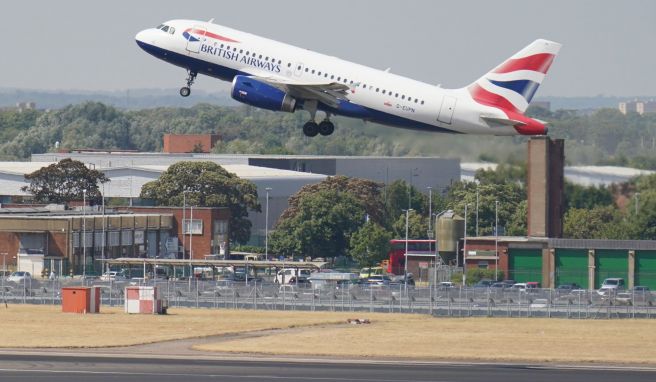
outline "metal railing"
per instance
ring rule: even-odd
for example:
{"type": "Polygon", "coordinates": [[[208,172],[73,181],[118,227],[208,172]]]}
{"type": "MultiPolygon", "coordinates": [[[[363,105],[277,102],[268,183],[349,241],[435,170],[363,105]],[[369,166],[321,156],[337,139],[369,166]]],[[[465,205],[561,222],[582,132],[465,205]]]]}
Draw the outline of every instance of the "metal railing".
{"type": "Polygon", "coordinates": [[[476,316],[499,317],[559,317],[580,319],[601,318],[656,318],[656,295],[652,292],[623,291],[603,294],[595,290],[583,290],[563,291],[551,289],[531,289],[525,290],[493,288],[460,288],[418,287],[410,286],[406,289],[402,284],[388,285],[345,284],[316,287],[310,284],[282,285],[266,282],[244,282],[189,280],[103,281],[96,279],[56,279],[52,280],[32,280],[19,283],[5,282],[0,297],[6,303],[45,304],[61,304],[61,288],[72,286],[96,286],[100,288],[102,304],[106,306],[122,306],[124,302],[124,287],[132,285],[156,285],[171,307],[285,310],[375,312],[431,314],[440,317],[467,317],[476,316]]]}

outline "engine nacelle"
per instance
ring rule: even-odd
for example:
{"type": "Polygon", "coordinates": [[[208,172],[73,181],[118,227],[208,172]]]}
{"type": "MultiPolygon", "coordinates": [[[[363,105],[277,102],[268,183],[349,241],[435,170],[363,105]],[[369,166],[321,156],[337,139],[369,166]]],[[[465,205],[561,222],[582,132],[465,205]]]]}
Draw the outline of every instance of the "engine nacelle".
{"type": "Polygon", "coordinates": [[[268,84],[247,76],[239,75],[234,78],[232,86],[231,97],[240,102],[256,107],[274,111],[294,112],[296,105],[296,99],[290,96],[281,90],[268,84]]]}

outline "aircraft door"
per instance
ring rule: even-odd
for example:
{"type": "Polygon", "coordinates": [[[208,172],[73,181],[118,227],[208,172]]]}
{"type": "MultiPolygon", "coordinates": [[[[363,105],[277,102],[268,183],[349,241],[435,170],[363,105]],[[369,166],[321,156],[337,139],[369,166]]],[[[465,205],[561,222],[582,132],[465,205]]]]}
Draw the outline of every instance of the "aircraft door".
{"type": "Polygon", "coordinates": [[[302,73],[304,66],[304,64],[300,62],[298,62],[294,64],[294,74],[296,77],[300,77],[302,73]]]}
{"type": "Polygon", "coordinates": [[[449,96],[444,96],[442,102],[441,108],[437,120],[447,124],[451,124],[453,115],[455,108],[457,100],[455,97],[449,96]]]}
{"type": "Polygon", "coordinates": [[[206,38],[205,34],[207,29],[203,26],[194,26],[193,28],[184,32],[183,35],[187,40],[186,50],[192,53],[199,53],[201,45],[205,42],[206,38]]]}

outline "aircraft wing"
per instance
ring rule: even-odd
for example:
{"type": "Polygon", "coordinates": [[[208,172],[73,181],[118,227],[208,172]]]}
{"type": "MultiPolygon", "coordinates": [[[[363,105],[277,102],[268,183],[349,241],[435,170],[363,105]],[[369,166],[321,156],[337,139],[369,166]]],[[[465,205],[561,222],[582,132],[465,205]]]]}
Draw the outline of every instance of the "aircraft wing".
{"type": "Polygon", "coordinates": [[[251,77],[275,87],[285,92],[294,98],[306,100],[316,100],[328,106],[336,108],[339,104],[338,100],[346,100],[350,87],[345,84],[339,83],[333,81],[329,82],[313,82],[297,81],[285,78],[267,75],[264,76],[256,75],[251,76],[251,77]]]}

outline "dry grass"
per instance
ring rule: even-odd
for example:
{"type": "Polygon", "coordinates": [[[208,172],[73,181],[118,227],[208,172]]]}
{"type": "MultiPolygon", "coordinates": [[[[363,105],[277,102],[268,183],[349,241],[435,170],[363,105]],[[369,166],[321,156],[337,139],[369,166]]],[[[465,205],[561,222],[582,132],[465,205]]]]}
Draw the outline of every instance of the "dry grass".
{"type": "MultiPolygon", "coordinates": [[[[247,338],[197,346],[197,349],[225,352],[244,352],[298,355],[335,355],[343,357],[405,357],[418,359],[553,362],[648,363],[656,363],[656,323],[649,320],[578,321],[559,319],[507,319],[499,318],[439,319],[416,315],[377,315],[371,325],[363,325],[343,327],[314,327],[300,332],[279,334],[266,337],[247,338]],[[285,345],[271,348],[272,343],[285,345]]],[[[359,314],[364,317],[372,317],[366,314],[359,314]]]]}
{"type": "Polygon", "coordinates": [[[290,355],[320,355],[346,357],[404,357],[417,359],[552,362],[656,363],[656,322],[649,320],[594,320],[473,318],[469,319],[440,319],[419,315],[351,313],[173,309],[165,316],[124,314],[120,308],[102,308],[103,313],[98,315],[62,314],[59,306],[10,305],[8,309],[0,308],[0,347],[99,347],[131,345],[177,339],[244,332],[267,329],[303,328],[298,330],[275,332],[265,336],[228,339],[216,343],[196,346],[199,350],[290,355]],[[357,317],[372,319],[371,325],[333,325],[357,317]]]}
{"type": "Polygon", "coordinates": [[[192,309],[169,309],[169,315],[132,315],[124,314],[121,308],[101,307],[102,314],[83,314],[61,313],[61,306],[9,305],[8,309],[0,306],[0,347],[12,348],[39,347],[101,347],[130,345],[148,343],[177,339],[234,333],[273,328],[286,328],[292,326],[302,326],[343,322],[348,315],[335,313],[318,314],[272,311],[206,310],[192,309]]]}

